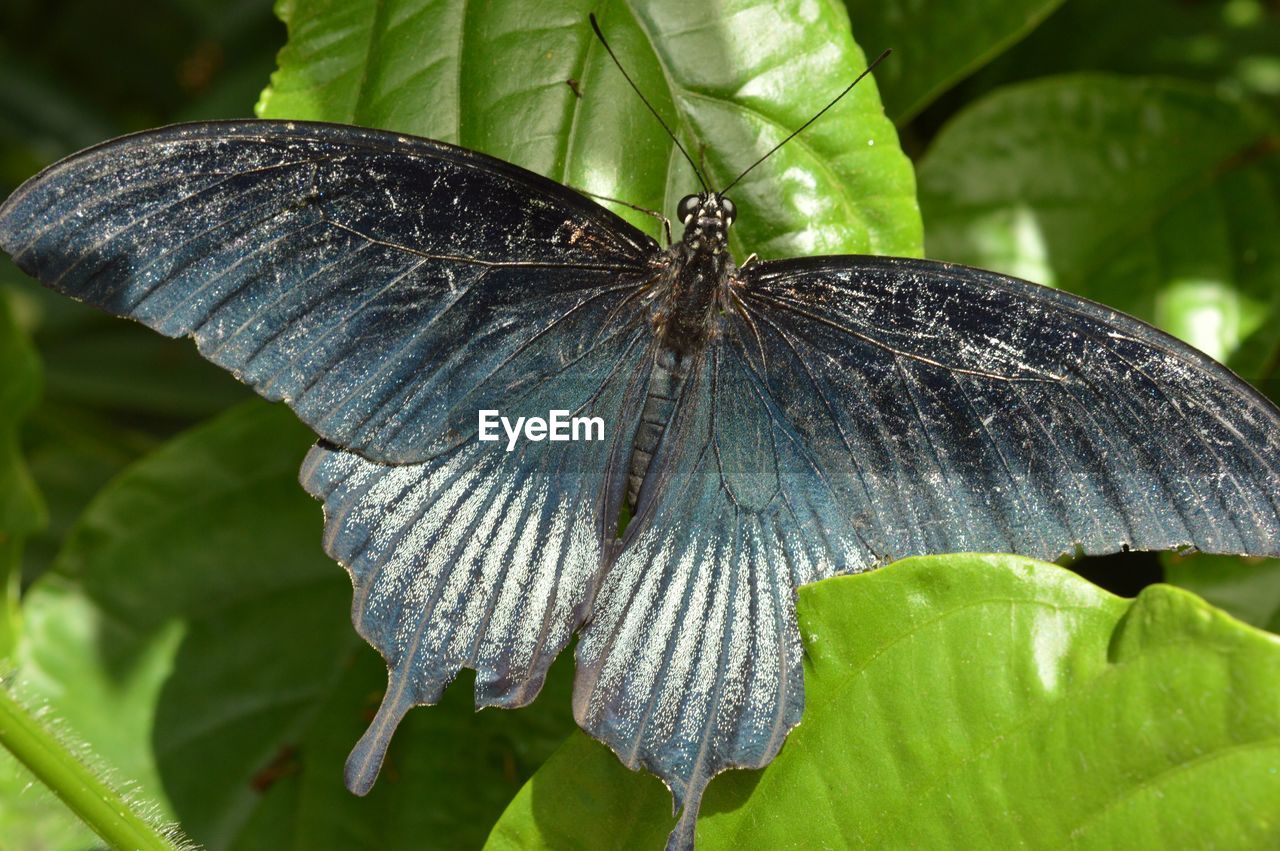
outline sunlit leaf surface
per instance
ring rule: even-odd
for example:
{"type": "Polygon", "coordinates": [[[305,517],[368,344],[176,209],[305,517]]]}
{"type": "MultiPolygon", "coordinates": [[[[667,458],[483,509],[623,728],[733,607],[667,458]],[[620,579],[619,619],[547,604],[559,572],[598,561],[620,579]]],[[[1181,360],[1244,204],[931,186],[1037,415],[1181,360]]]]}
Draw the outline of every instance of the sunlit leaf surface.
{"type": "MultiPolygon", "coordinates": [[[[1132,601],[1111,596],[1061,568],[1016,557],[963,555],[911,559],[874,573],[830,580],[801,589],[799,610],[806,655],[807,714],[775,762],[762,772],[726,774],[709,788],[698,830],[699,848],[920,847],[1132,847],[1149,843],[1247,849],[1263,846],[1277,829],[1280,795],[1280,639],[1238,623],[1182,590],[1153,585],[1132,601]]],[[[577,733],[535,774],[495,827],[486,848],[657,847],[672,820],[660,783],[628,773],[607,750],[577,733]]]]}
{"type": "MultiPolygon", "coordinates": [[[[260,116],[347,122],[428,136],[492,154],[565,183],[672,215],[678,199],[699,188],[688,166],[609,60],[586,24],[593,10],[627,70],[719,187],[809,118],[866,65],[838,6],[786,7],[764,2],[734,2],[713,7],[670,1],[638,5],[578,3],[536,7],[508,0],[483,7],[421,0],[338,2],[297,2],[284,7],[291,37],[258,110],[260,116]]],[[[918,256],[921,239],[912,171],[881,108],[873,80],[864,82],[834,110],[734,189],[741,220],[734,228],[740,251],[770,257],[843,251],[918,256]]],[[[658,236],[654,219],[620,207],[618,212],[658,236]]]]}

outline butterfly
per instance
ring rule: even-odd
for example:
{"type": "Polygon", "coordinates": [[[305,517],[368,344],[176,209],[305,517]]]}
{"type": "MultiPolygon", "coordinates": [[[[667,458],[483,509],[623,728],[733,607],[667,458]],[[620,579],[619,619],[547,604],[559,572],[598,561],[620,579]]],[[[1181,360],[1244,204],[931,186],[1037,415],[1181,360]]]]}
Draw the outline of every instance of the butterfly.
{"type": "Polygon", "coordinates": [[[705,187],[676,206],[681,238],[666,247],[581,194],[517,166],[446,143],[346,125],[234,120],[180,125],[112,140],[58,162],[22,186],[0,208],[0,244],[22,269],[51,288],[174,337],[193,336],[201,353],[270,399],[286,402],[319,436],[300,473],[303,486],[325,503],[325,549],[351,573],[355,629],[387,658],[389,682],[381,708],[347,761],[347,785],[359,794],[371,788],[396,725],[411,706],[434,703],[461,667],[474,668],[478,705],[521,706],[536,697],[551,662],[578,634],[575,719],[630,766],[658,774],[683,809],[669,846],[689,848],[704,786],[723,769],[767,765],[803,713],[803,674],[793,595],[796,586],[926,552],[1003,551],[1050,559],[1069,552],[1194,548],[1207,552],[1280,555],[1280,410],[1221,365],[1147,324],[1076,296],[974,268],[894,257],[837,256],[735,263],[727,244],[738,211],[727,193],[705,187]],[[601,424],[575,439],[555,439],[557,418],[601,424]],[[488,440],[493,416],[524,427],[488,440]]]}

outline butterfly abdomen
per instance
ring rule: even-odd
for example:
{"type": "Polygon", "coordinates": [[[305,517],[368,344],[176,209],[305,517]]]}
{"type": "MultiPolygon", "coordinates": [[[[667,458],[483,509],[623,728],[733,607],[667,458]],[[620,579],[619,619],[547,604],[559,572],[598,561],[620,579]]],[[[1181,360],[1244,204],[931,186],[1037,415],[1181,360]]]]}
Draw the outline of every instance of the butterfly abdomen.
{"type": "Polygon", "coordinates": [[[658,351],[655,364],[651,374],[639,425],[633,442],[628,472],[627,505],[630,510],[635,511],[641,486],[647,474],[650,463],[675,409],[676,403],[687,374],[688,359],[671,349],[663,348],[658,351]]]}

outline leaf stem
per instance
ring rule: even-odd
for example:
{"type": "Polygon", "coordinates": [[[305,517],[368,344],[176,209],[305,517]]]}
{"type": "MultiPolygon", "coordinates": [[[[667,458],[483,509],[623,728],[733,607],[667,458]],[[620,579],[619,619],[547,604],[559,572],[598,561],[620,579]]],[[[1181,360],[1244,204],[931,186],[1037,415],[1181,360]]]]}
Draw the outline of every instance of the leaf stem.
{"type": "Polygon", "coordinates": [[[62,741],[13,695],[8,684],[0,681],[0,744],[10,752],[106,842],[114,848],[144,851],[173,851],[179,847],[156,826],[136,810],[136,803],[129,802],[64,745],[62,741]]]}

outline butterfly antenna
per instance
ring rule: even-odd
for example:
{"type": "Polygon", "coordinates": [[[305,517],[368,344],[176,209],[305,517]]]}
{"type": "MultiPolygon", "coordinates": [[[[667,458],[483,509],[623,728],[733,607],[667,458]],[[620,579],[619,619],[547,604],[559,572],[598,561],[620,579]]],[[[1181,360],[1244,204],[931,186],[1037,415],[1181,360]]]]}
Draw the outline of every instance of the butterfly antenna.
{"type": "Polygon", "coordinates": [[[892,52],[891,48],[885,50],[860,73],[855,80],[851,83],[829,103],[802,125],[758,159],[740,174],[719,193],[722,194],[727,192],[751,171],[787,143],[798,135],[834,106],[846,95],[883,60],[892,52]]]}
{"type": "Polygon", "coordinates": [[[603,34],[594,13],[589,13],[589,19],[595,34],[618,69],[636,94],[657,120],[692,167],[704,191],[710,192],[708,185],[697,165],[671,129],[653,106],[647,99],[625,69],[608,43],[603,34]]]}

